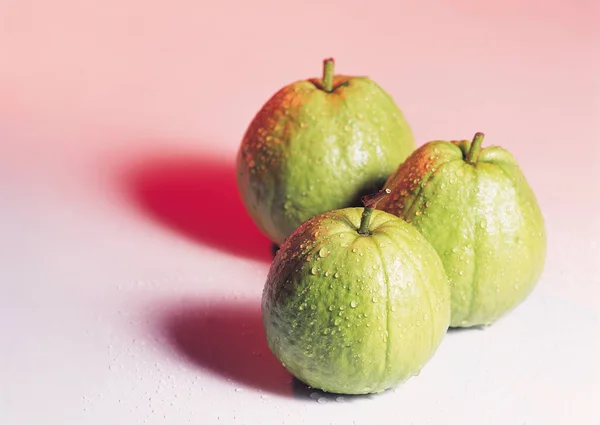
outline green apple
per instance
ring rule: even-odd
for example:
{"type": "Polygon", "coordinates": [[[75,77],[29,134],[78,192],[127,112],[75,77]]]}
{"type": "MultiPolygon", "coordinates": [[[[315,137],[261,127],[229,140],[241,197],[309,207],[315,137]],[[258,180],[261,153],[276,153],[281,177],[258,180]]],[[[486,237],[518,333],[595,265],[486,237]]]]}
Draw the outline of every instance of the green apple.
{"type": "Polygon", "coordinates": [[[417,374],[434,353],[445,335],[450,319],[450,299],[448,281],[439,256],[419,232],[394,215],[369,208],[345,208],[324,213],[310,219],[293,232],[278,252],[269,272],[262,299],[263,322],[270,349],[291,373],[310,386],[334,393],[360,394],[381,392],[417,374]]]}
{"type": "Polygon", "coordinates": [[[490,324],[523,301],[535,286],[540,276],[545,262],[546,238],[543,217],[533,192],[513,156],[501,147],[494,146],[481,149],[483,134],[477,133],[473,141],[433,141],[422,146],[411,155],[386,182],[385,188],[392,192],[370,205],[394,214],[410,223],[424,235],[441,257],[450,281],[452,297],[452,327],[465,327],[490,324]]]}
{"type": "Polygon", "coordinates": [[[247,129],[237,155],[237,185],[245,207],[259,229],[278,245],[305,220],[327,210],[360,205],[360,197],[379,189],[415,147],[411,129],[390,95],[369,78],[334,75],[333,59],[324,60],[323,79],[311,79],[295,82],[282,88],[259,111],[247,129]]]}

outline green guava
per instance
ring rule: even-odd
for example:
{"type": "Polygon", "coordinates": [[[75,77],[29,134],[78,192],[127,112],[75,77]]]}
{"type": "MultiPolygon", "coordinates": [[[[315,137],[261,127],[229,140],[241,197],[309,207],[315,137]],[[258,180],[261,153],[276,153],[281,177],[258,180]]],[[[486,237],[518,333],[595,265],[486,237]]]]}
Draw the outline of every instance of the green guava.
{"type": "Polygon", "coordinates": [[[384,185],[390,194],[369,205],[397,215],[413,225],[435,248],[442,260],[450,281],[452,298],[452,327],[466,327],[490,324],[522,302],[535,286],[543,270],[546,248],[546,237],[543,217],[534,194],[513,156],[501,147],[494,146],[481,149],[483,134],[477,133],[473,141],[432,141],[420,147],[398,169],[384,185]]]}
{"type": "Polygon", "coordinates": [[[439,256],[426,240],[416,230],[394,215],[369,208],[346,208],[327,212],[310,219],[293,232],[278,252],[269,272],[262,299],[263,322],[270,349],[291,373],[308,385],[330,392],[349,394],[361,394],[381,392],[417,374],[439,346],[449,325],[450,313],[450,299],[448,281],[439,256]]]}
{"type": "Polygon", "coordinates": [[[295,82],[279,90],[259,111],[247,129],[237,155],[237,185],[245,207],[260,230],[275,243],[280,245],[286,237],[302,223],[313,216],[329,210],[351,206],[361,206],[360,197],[380,189],[386,180],[415,148],[412,132],[402,113],[390,95],[369,78],[334,75],[332,58],[324,61],[324,79],[311,79],[295,82]]]}

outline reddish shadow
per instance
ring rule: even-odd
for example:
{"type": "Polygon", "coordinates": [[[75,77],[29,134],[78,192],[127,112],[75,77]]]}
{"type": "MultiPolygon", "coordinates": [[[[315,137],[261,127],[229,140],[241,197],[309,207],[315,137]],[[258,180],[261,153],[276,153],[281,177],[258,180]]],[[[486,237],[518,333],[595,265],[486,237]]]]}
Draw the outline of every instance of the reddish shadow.
{"type": "Polygon", "coordinates": [[[269,350],[263,328],[260,309],[258,305],[223,303],[208,306],[202,305],[180,307],[169,312],[163,319],[161,325],[169,344],[191,363],[242,385],[281,395],[293,396],[292,377],[269,350]]]}
{"type": "Polygon", "coordinates": [[[148,160],[135,167],[129,175],[127,182],[131,195],[142,209],[156,220],[183,235],[205,244],[236,255],[269,262],[272,258],[270,240],[261,234],[245,210],[237,189],[234,161],[225,161],[212,157],[170,156],[148,160]]]}

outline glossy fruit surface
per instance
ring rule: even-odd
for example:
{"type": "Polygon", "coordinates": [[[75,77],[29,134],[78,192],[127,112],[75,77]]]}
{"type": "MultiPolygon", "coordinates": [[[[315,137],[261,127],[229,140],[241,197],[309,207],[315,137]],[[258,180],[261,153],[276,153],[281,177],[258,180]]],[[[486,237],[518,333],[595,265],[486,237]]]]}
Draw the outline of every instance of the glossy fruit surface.
{"type": "Polygon", "coordinates": [[[535,197],[514,157],[501,147],[494,146],[481,149],[483,134],[478,133],[473,141],[432,141],[418,148],[388,180],[384,187],[392,192],[378,201],[376,207],[399,216],[414,226],[432,245],[441,257],[450,281],[452,296],[452,327],[463,327],[490,324],[523,301],[535,286],[542,272],[545,260],[546,238],[543,218],[535,197]]]}
{"type": "Polygon", "coordinates": [[[259,111],[246,131],[237,156],[237,182],[240,194],[248,212],[262,232],[278,245],[303,222],[313,216],[329,210],[360,205],[360,197],[380,189],[387,179],[415,148],[411,129],[390,95],[369,78],[333,75],[333,60],[325,61],[324,79],[312,79],[296,82],[281,89],[259,111]]]}
{"type": "Polygon", "coordinates": [[[263,320],[269,346],[275,355],[291,373],[310,386],[337,393],[358,394],[381,392],[417,374],[438,347],[449,325],[450,313],[449,285],[441,261],[433,248],[416,230],[397,217],[382,211],[359,208],[346,208],[321,214],[302,224],[286,241],[278,252],[270,270],[263,294],[262,304],[263,320]]]}

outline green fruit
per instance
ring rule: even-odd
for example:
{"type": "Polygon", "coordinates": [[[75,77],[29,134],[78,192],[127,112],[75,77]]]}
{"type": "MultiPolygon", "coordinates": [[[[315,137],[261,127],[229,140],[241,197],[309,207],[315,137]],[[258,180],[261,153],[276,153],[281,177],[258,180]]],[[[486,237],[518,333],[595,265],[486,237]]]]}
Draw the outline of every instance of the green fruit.
{"type": "Polygon", "coordinates": [[[271,267],[263,294],[262,303],[263,322],[270,349],[292,374],[310,386],[337,393],[358,394],[381,392],[418,373],[438,347],[449,325],[450,313],[449,285],[441,261],[435,251],[417,231],[394,215],[368,208],[347,208],[323,213],[302,224],[286,241],[278,252],[271,267]]]}
{"type": "Polygon", "coordinates": [[[343,207],[360,205],[360,196],[378,190],[399,165],[414,149],[414,141],[409,125],[391,97],[368,77],[333,76],[333,59],[324,61],[324,77],[295,82],[281,89],[259,110],[246,132],[237,155],[237,185],[247,210],[260,230],[278,245],[304,221],[322,212],[343,207]]]}
{"type": "Polygon", "coordinates": [[[441,257],[450,281],[452,297],[452,327],[465,327],[490,324],[524,300],[534,287],[540,277],[545,261],[546,239],[543,218],[535,197],[513,156],[500,147],[481,148],[483,134],[478,133],[473,141],[435,141],[427,143],[416,150],[387,182],[384,187],[392,192],[376,203],[376,207],[399,216],[417,228],[433,246],[441,257]]]}

